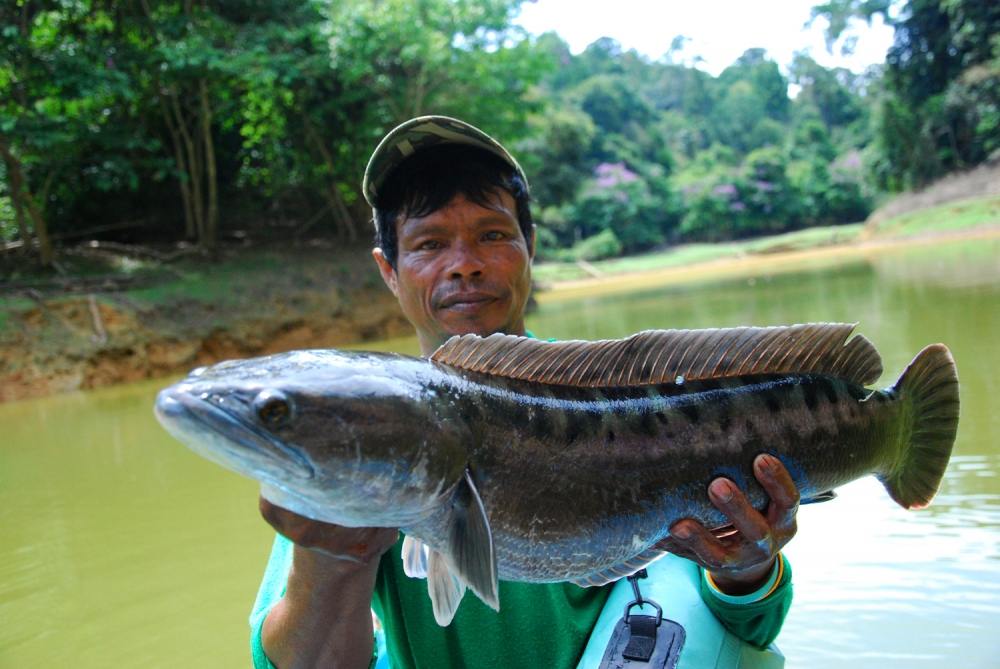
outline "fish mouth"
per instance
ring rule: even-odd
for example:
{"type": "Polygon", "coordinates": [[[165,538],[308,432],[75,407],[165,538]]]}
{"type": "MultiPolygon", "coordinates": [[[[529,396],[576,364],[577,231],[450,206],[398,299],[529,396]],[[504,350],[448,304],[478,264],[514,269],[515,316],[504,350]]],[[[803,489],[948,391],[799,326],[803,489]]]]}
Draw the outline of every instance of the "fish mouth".
{"type": "Polygon", "coordinates": [[[315,478],[315,469],[311,462],[299,449],[280,440],[258,426],[212,402],[169,387],[159,393],[154,410],[159,421],[176,438],[200,454],[226,467],[257,478],[274,469],[274,464],[287,463],[281,470],[282,475],[290,473],[301,479],[315,478]]]}

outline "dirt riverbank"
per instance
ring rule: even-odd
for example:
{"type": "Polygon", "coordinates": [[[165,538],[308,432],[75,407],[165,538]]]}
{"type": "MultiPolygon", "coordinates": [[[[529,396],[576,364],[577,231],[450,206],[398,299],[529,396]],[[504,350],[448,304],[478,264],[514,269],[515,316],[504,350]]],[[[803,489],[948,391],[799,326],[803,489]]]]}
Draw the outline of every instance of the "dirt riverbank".
{"type": "Polygon", "coordinates": [[[0,298],[0,401],[9,401],[185,373],[193,367],[226,359],[268,354],[298,348],[329,347],[408,334],[409,327],[390,292],[385,288],[368,255],[361,250],[291,249],[234,250],[215,264],[172,267],[167,274],[121,290],[100,284],[80,290],[46,290],[45,286],[14,289],[9,285],[0,298]]]}

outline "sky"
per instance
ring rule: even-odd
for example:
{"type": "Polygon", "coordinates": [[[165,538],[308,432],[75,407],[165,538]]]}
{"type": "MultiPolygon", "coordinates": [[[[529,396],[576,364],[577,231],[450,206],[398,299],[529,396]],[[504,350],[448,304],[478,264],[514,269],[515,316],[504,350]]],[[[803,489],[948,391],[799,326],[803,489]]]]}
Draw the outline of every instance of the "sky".
{"type": "Polygon", "coordinates": [[[845,36],[857,38],[853,55],[845,56],[839,53],[843,38],[833,47],[833,54],[827,51],[823,35],[826,21],[818,20],[808,29],[804,27],[816,0],[538,0],[523,4],[518,23],[531,33],[538,34],[554,29],[569,45],[573,53],[579,53],[589,44],[603,36],[614,38],[626,49],[634,49],[653,59],[659,59],[667,52],[674,37],[681,34],[691,39],[674,61],[696,66],[716,76],[747,49],[761,47],[786,71],[795,51],[807,50],[817,62],[827,67],[845,67],[859,73],[870,65],[883,62],[894,32],[877,18],[870,27],[862,21],[853,23],[845,36]],[[705,60],[700,63],[694,62],[697,55],[705,60]]]}

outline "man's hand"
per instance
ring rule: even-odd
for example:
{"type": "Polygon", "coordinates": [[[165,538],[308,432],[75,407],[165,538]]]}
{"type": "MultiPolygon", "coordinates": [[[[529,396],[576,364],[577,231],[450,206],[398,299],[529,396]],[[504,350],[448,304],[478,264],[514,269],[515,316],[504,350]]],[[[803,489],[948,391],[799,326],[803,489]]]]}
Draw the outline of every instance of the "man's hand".
{"type": "Polygon", "coordinates": [[[261,496],[259,502],[259,510],[264,519],[281,534],[299,546],[309,549],[331,558],[364,565],[377,561],[398,539],[398,530],[391,528],[351,528],[310,519],[273,504],[261,496]]]}
{"type": "Polygon", "coordinates": [[[397,541],[398,530],[390,528],[350,528],[309,519],[273,504],[261,497],[259,503],[260,515],[280,533],[295,543],[285,594],[268,612],[262,628],[261,640],[265,653],[272,663],[280,667],[318,666],[351,669],[367,667],[371,658],[373,643],[372,618],[370,607],[380,557],[397,541]]]}
{"type": "Polygon", "coordinates": [[[754,461],[755,476],[771,500],[763,514],[753,508],[742,491],[731,481],[722,477],[712,481],[708,490],[711,501],[732,522],[732,527],[714,533],[693,519],[681,519],[670,528],[670,537],[660,542],[660,547],[694,561],[708,570],[717,586],[729,594],[738,595],[753,592],[765,582],[772,569],[777,554],[796,532],[796,515],[799,503],[799,493],[789,473],[777,458],[762,453],[754,461]]]}

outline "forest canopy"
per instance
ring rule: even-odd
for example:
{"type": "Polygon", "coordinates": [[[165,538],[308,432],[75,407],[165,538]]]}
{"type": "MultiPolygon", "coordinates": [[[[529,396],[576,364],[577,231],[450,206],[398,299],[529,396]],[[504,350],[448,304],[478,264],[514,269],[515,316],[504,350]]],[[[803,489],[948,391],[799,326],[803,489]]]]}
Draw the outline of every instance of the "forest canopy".
{"type": "Polygon", "coordinates": [[[575,55],[557,34],[527,35],[515,22],[521,0],[128,0],[21,0],[0,6],[0,240],[6,252],[30,253],[49,266],[62,246],[95,238],[169,244],[186,241],[209,251],[234,238],[279,239],[325,235],[346,243],[367,242],[369,212],[360,193],[360,177],[371,148],[388,129],[411,116],[430,113],[454,115],[478,125],[514,149],[530,177],[543,258],[596,259],[691,240],[717,241],[865,219],[881,194],[917,187],[945,173],[974,166],[1000,150],[1000,4],[966,0],[836,0],[815,6],[813,14],[828,20],[831,41],[853,20],[883,16],[896,30],[885,64],[861,74],[823,67],[805,53],[779,65],[762,48],[749,49],[717,77],[666,57],[653,61],[604,37],[575,55]]]}

